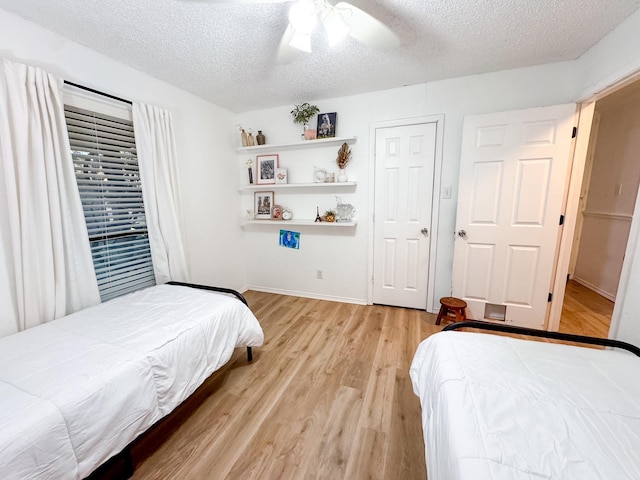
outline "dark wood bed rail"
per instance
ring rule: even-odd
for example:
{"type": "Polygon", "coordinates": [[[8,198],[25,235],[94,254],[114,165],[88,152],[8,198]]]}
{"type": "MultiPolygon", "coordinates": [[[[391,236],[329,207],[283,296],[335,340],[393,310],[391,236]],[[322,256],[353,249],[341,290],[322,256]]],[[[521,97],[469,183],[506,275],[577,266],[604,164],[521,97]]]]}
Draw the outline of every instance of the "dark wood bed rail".
{"type": "MultiPolygon", "coordinates": [[[[170,285],[184,286],[192,288],[200,289],[230,294],[235,296],[243,303],[248,307],[249,307],[248,303],[242,294],[235,290],[222,287],[218,287],[205,285],[182,282],[174,281],[170,281],[166,283],[170,285]]],[[[253,360],[252,347],[247,347],[247,361],[250,362],[253,360]]]]}
{"type": "Polygon", "coordinates": [[[611,339],[586,336],[556,332],[534,329],[503,324],[499,324],[480,321],[464,321],[450,324],[445,327],[442,331],[449,331],[467,328],[473,328],[494,331],[545,338],[595,345],[618,348],[626,350],[640,357],[640,348],[628,343],[611,339]]]}

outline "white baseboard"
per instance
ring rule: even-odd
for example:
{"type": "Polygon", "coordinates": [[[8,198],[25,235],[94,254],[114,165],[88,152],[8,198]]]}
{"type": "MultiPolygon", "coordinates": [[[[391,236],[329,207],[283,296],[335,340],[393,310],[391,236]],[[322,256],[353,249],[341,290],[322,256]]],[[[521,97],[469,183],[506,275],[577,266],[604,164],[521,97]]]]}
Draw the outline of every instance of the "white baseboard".
{"type": "Polygon", "coordinates": [[[571,279],[577,283],[589,289],[611,301],[615,303],[616,299],[615,296],[611,295],[610,293],[606,292],[592,284],[574,275],[571,279]]]}
{"type": "Polygon", "coordinates": [[[314,299],[323,300],[362,305],[367,305],[366,300],[335,296],[325,295],[312,293],[287,290],[251,285],[249,285],[242,293],[247,290],[252,290],[260,292],[269,293],[314,299]]]}

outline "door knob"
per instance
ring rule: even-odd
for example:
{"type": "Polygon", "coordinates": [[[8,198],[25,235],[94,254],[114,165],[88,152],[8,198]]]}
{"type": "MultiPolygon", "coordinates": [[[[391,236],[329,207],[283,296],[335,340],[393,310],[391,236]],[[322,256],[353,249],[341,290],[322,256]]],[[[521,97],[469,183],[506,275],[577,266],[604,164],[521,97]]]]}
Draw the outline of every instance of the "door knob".
{"type": "Polygon", "coordinates": [[[428,234],[429,232],[427,228],[423,228],[422,227],[421,232],[424,236],[428,236],[428,234]]]}
{"type": "Polygon", "coordinates": [[[459,230],[458,232],[458,236],[462,237],[460,238],[465,238],[467,234],[465,230],[459,230]]]}

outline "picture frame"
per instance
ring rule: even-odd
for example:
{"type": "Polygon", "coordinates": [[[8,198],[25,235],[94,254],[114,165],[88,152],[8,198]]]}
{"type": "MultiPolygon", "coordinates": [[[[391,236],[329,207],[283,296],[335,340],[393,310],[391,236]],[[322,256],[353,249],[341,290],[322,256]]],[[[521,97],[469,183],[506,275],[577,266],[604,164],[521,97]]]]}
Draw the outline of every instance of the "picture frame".
{"type": "Polygon", "coordinates": [[[272,208],[272,214],[271,218],[274,220],[282,220],[283,207],[280,205],[274,205],[272,208]]]}
{"type": "Polygon", "coordinates": [[[275,153],[270,155],[260,155],[256,156],[256,177],[257,175],[256,184],[276,184],[275,174],[276,170],[279,166],[279,156],[275,153]]]}
{"type": "Polygon", "coordinates": [[[275,183],[278,184],[287,184],[288,182],[288,173],[286,168],[276,168],[275,177],[275,183]]]}
{"type": "Polygon", "coordinates": [[[281,229],[279,235],[279,245],[283,247],[294,249],[300,249],[300,232],[291,231],[289,230],[285,230],[281,229]]]}
{"type": "Polygon", "coordinates": [[[259,219],[270,220],[274,203],[274,191],[258,191],[254,193],[254,205],[255,219],[259,219]]]}
{"type": "Polygon", "coordinates": [[[336,136],[336,130],[337,112],[332,112],[330,113],[319,113],[317,116],[317,138],[332,138],[336,136]]]}

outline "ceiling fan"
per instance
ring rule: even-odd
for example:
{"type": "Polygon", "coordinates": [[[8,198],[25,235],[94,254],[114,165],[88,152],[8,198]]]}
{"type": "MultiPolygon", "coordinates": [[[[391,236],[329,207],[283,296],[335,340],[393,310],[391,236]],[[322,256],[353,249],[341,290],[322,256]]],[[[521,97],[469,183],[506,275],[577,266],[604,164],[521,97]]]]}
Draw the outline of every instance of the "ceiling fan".
{"type": "Polygon", "coordinates": [[[217,0],[226,3],[292,3],[288,15],[289,23],[280,43],[279,56],[281,60],[288,60],[295,51],[311,52],[311,37],[315,32],[319,20],[322,24],[326,33],[329,46],[333,47],[349,35],[364,44],[375,49],[388,50],[398,47],[400,43],[399,37],[386,25],[361,9],[347,2],[341,1],[333,5],[326,0],[217,0]]]}

